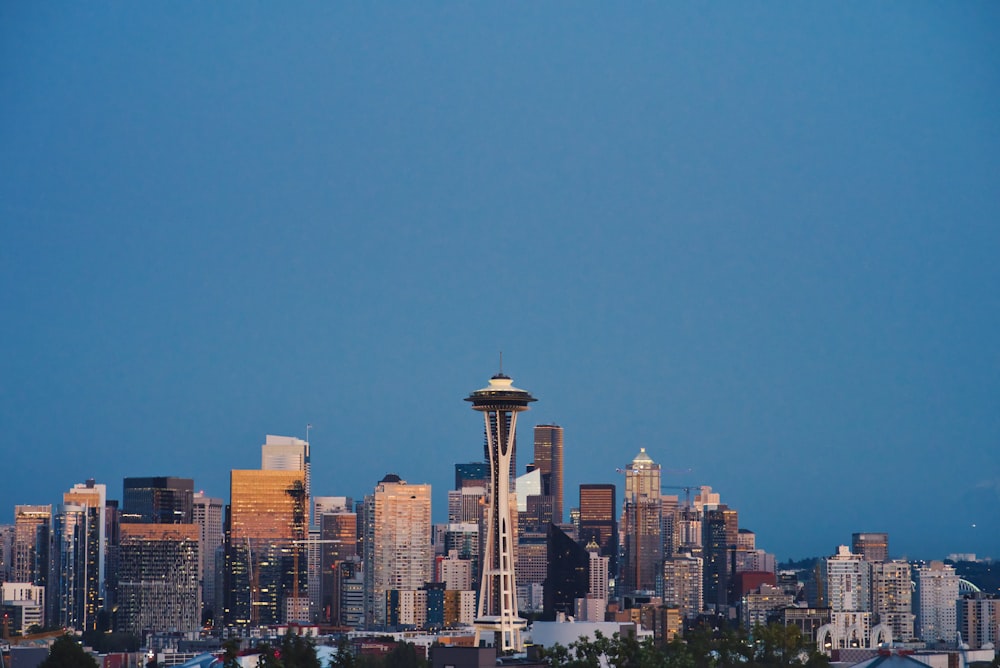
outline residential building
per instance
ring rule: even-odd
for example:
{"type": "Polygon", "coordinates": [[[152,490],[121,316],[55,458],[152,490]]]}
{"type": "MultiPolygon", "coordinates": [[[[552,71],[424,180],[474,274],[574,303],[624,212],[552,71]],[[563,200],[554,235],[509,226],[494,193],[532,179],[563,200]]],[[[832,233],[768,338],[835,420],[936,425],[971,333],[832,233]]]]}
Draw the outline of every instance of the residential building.
{"type": "Polygon", "coordinates": [[[372,565],[373,569],[372,594],[374,600],[373,623],[378,629],[389,624],[386,607],[386,593],[392,590],[413,591],[432,581],[433,553],[431,543],[431,484],[409,484],[394,474],[388,474],[376,485],[373,496],[374,527],[372,565]]]}
{"type": "Polygon", "coordinates": [[[876,615],[878,623],[887,625],[891,629],[893,640],[905,642],[914,638],[914,615],[912,611],[912,602],[911,567],[907,561],[876,561],[871,564],[872,578],[871,592],[872,612],[876,615]]]}
{"type": "Polygon", "coordinates": [[[865,560],[871,562],[884,562],[889,560],[888,533],[880,532],[863,532],[852,534],[852,552],[859,555],[865,560]]]}
{"type": "Polygon", "coordinates": [[[955,643],[957,631],[957,602],[959,598],[959,579],[954,567],[939,561],[932,561],[927,565],[918,569],[916,578],[918,601],[918,616],[917,621],[919,638],[928,643],[950,645],[955,643]]]}
{"type": "Polygon", "coordinates": [[[985,648],[990,643],[995,648],[1000,638],[1000,599],[996,595],[978,592],[961,597],[957,602],[957,626],[963,642],[973,650],[985,648]]]}

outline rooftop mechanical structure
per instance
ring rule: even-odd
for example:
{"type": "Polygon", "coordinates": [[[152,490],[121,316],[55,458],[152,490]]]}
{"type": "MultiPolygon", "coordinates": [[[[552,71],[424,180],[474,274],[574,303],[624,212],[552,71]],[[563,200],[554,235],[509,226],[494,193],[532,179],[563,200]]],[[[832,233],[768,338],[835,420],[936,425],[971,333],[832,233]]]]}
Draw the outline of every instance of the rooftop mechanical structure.
{"type": "Polygon", "coordinates": [[[479,603],[475,621],[475,643],[478,647],[484,634],[493,634],[494,645],[499,652],[514,652],[523,650],[521,634],[527,622],[518,615],[515,578],[514,553],[515,532],[512,514],[511,461],[514,455],[517,413],[528,410],[528,404],[537,400],[526,391],[513,387],[512,379],[501,372],[491,378],[488,386],[470,394],[465,400],[472,403],[472,409],[484,413],[486,452],[490,467],[490,483],[488,491],[487,531],[482,564],[479,603]]]}

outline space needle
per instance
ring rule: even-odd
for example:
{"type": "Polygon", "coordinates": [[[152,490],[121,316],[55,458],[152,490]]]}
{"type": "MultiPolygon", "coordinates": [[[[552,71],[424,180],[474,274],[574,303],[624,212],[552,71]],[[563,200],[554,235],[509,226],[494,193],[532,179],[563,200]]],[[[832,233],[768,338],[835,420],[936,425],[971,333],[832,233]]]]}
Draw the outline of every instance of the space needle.
{"type": "Polygon", "coordinates": [[[484,635],[492,632],[495,646],[501,652],[519,651],[523,649],[521,633],[527,623],[518,614],[516,592],[514,558],[514,532],[512,512],[511,464],[514,454],[517,413],[528,410],[528,404],[537,400],[526,391],[514,387],[512,379],[501,371],[490,379],[488,386],[471,393],[465,400],[471,402],[473,410],[482,412],[484,416],[487,457],[489,461],[491,475],[488,493],[487,530],[481,573],[481,584],[477,615],[474,621],[476,647],[484,635]]]}

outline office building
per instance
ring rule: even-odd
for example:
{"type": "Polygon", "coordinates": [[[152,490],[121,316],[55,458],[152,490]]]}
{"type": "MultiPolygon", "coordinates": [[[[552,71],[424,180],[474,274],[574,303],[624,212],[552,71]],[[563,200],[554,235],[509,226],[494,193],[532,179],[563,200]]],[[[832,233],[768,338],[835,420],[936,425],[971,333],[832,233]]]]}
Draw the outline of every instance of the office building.
{"type": "Polygon", "coordinates": [[[624,521],[625,547],[622,567],[623,581],[622,595],[630,595],[636,592],[655,592],[663,558],[661,487],[661,470],[642,447],[625,472],[626,481],[624,521]]]}
{"type": "Polygon", "coordinates": [[[413,591],[432,581],[433,567],[433,552],[431,544],[431,484],[409,484],[394,474],[388,474],[375,487],[373,498],[374,525],[372,567],[373,625],[378,628],[387,627],[389,620],[386,605],[386,594],[391,590],[413,591]]]}
{"type": "Polygon", "coordinates": [[[703,594],[706,605],[713,606],[718,610],[723,610],[729,603],[735,603],[737,597],[732,594],[730,581],[731,555],[735,552],[738,539],[738,512],[721,504],[713,508],[704,510],[702,523],[703,537],[702,542],[703,574],[703,594]]]}
{"type": "Polygon", "coordinates": [[[15,517],[11,579],[15,582],[30,583],[43,587],[47,586],[49,576],[52,505],[16,505],[15,510],[15,517]]]}
{"type": "Polygon", "coordinates": [[[24,633],[33,626],[45,627],[45,587],[31,584],[32,583],[3,582],[0,591],[0,602],[5,628],[3,629],[5,636],[9,633],[24,633]]]}
{"type": "Polygon", "coordinates": [[[184,524],[192,523],[194,484],[191,478],[165,477],[132,477],[124,479],[120,522],[125,523],[184,524]]]}
{"type": "Polygon", "coordinates": [[[336,512],[324,512],[320,517],[320,620],[337,625],[346,625],[344,620],[343,603],[340,597],[343,563],[357,558],[357,530],[358,524],[356,512],[349,512],[344,508],[336,512]]]}
{"type": "Polygon", "coordinates": [[[585,546],[595,541],[600,547],[601,555],[609,558],[609,569],[612,577],[617,574],[619,542],[617,515],[616,488],[615,484],[580,484],[579,489],[579,500],[578,541],[585,546]]]}
{"type": "Polygon", "coordinates": [[[512,379],[501,372],[490,378],[488,386],[472,393],[466,398],[474,410],[484,413],[485,448],[486,460],[490,463],[490,483],[487,496],[488,502],[479,605],[475,625],[475,645],[492,634],[494,646],[501,652],[523,650],[521,635],[526,623],[518,614],[515,568],[516,514],[511,505],[517,501],[512,498],[516,457],[516,431],[517,415],[528,409],[528,404],[536,400],[529,393],[513,386],[512,379]]]}
{"type": "Polygon", "coordinates": [[[163,523],[151,524],[126,523],[121,525],[121,536],[119,556],[118,604],[114,619],[116,630],[139,635],[149,631],[167,631],[188,632],[200,629],[199,580],[199,555],[200,527],[194,524],[163,523]]]}
{"type": "Polygon", "coordinates": [[[865,560],[871,562],[884,562],[889,560],[888,553],[888,533],[880,532],[864,532],[852,534],[852,552],[859,555],[865,560]]]}
{"type": "Polygon", "coordinates": [[[549,524],[547,539],[547,573],[543,585],[543,611],[546,619],[553,621],[560,612],[570,617],[575,614],[576,600],[587,596],[590,591],[590,581],[589,576],[590,554],[572,538],[554,524],[549,524]]]}
{"type": "Polygon", "coordinates": [[[540,471],[542,480],[542,495],[551,497],[553,522],[560,525],[564,520],[563,507],[563,428],[555,424],[539,425],[534,428],[534,466],[540,471]]]}
{"type": "Polygon", "coordinates": [[[455,464],[455,490],[460,490],[466,487],[480,487],[485,488],[489,486],[490,474],[489,464],[486,462],[474,462],[470,463],[461,463],[455,464]]]}
{"type": "Polygon", "coordinates": [[[199,491],[194,493],[192,501],[192,518],[199,531],[199,563],[198,578],[201,585],[201,611],[211,611],[214,618],[220,612],[223,606],[220,593],[216,588],[217,573],[220,566],[217,562],[218,550],[224,543],[223,518],[223,500],[210,497],[199,491]]]}
{"type": "Polygon", "coordinates": [[[305,596],[307,589],[306,537],[307,497],[305,493],[304,471],[299,470],[232,470],[231,475],[231,502],[226,531],[226,619],[229,624],[239,626],[271,625],[287,621],[284,617],[289,608],[286,598],[296,599],[295,609],[299,610],[297,600],[305,596]]]}
{"type": "Polygon", "coordinates": [[[310,446],[309,442],[293,437],[266,435],[265,442],[261,447],[261,470],[286,471],[303,471],[306,501],[307,523],[309,519],[308,515],[311,508],[309,501],[311,497],[311,475],[310,446]]]}
{"type": "Polygon", "coordinates": [[[933,644],[954,645],[957,632],[957,602],[959,598],[959,578],[954,568],[939,561],[932,561],[926,566],[917,569],[917,576],[916,580],[918,601],[918,635],[922,641],[933,644]]]}

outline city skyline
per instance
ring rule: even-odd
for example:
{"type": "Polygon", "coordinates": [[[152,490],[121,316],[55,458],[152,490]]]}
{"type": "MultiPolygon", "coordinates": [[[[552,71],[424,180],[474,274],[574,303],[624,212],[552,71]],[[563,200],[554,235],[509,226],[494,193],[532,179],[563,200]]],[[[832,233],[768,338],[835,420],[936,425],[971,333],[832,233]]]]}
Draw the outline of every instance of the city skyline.
{"type": "Polygon", "coordinates": [[[584,484],[625,483],[618,473],[643,447],[663,468],[663,485],[710,485],[781,560],[826,554],[858,532],[889,532],[894,556],[940,558],[953,551],[1000,557],[1000,263],[1000,197],[1000,52],[994,46],[1000,6],[920,3],[889,5],[561,7],[285,7],[53,6],[17,2],[0,8],[0,157],[8,168],[0,186],[0,447],[5,455],[0,507],[10,524],[14,505],[55,505],[68,487],[93,476],[117,498],[125,476],[177,476],[215,497],[227,496],[229,471],[257,468],[265,434],[309,439],[312,493],[359,497],[388,473],[432,486],[434,519],[444,517],[453,464],[480,459],[483,439],[460,397],[503,366],[538,401],[523,424],[517,474],[530,459],[532,426],[558,423],[564,431],[564,516],[584,484]]]}

